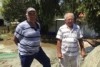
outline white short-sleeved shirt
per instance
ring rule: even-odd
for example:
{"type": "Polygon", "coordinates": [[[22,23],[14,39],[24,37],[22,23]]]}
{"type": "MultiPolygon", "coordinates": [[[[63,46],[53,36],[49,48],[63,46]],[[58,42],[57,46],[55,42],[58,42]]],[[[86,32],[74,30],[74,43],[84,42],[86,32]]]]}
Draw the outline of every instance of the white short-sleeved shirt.
{"type": "Polygon", "coordinates": [[[67,25],[65,24],[63,25],[59,28],[59,29],[57,33],[56,38],[62,40],[61,46],[61,50],[63,54],[67,54],[69,56],[77,56],[79,52],[78,39],[83,37],[83,35],[82,34],[79,26],[75,24],[73,24],[73,29],[69,29],[67,25]]]}
{"type": "Polygon", "coordinates": [[[18,50],[21,55],[31,55],[39,51],[40,43],[40,30],[39,26],[40,28],[38,21],[37,24],[37,28],[32,27],[27,21],[25,21],[21,22],[19,25],[18,24],[14,33],[14,37],[15,35],[17,37],[19,41],[18,46],[18,50]]]}

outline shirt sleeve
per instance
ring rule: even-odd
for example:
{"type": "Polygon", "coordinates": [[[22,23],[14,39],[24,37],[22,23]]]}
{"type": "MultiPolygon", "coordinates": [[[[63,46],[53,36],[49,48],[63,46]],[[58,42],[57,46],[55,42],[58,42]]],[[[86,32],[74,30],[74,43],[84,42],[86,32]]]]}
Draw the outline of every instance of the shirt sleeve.
{"type": "Polygon", "coordinates": [[[60,28],[59,29],[56,36],[57,39],[61,39],[62,41],[62,32],[60,28]]]}
{"type": "Polygon", "coordinates": [[[20,25],[18,25],[15,30],[14,35],[15,36],[20,40],[21,40],[23,36],[22,31],[22,27],[21,29],[20,25]]]}

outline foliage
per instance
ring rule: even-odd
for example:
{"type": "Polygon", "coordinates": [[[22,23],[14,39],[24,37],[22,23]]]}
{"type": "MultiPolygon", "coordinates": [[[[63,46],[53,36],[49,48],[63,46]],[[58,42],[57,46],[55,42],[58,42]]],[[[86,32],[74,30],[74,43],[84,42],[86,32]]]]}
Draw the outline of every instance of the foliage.
{"type": "Polygon", "coordinates": [[[43,30],[44,30],[45,33],[47,31],[48,33],[49,26],[50,28],[53,23],[52,21],[54,20],[55,16],[55,15],[59,9],[58,1],[59,2],[58,0],[4,0],[3,3],[3,9],[4,7],[3,15],[5,20],[8,20],[9,18],[9,21],[14,21],[16,19],[20,21],[23,21],[25,18],[25,12],[28,7],[32,7],[36,8],[36,9],[38,13],[39,20],[42,25],[41,25],[43,30]]]}
{"type": "Polygon", "coordinates": [[[85,7],[87,11],[87,21],[89,22],[87,22],[91,28],[94,28],[97,33],[100,33],[100,24],[99,26],[100,18],[100,1],[98,0],[84,0],[83,3],[84,3],[86,7],[85,7]]]}
{"type": "Polygon", "coordinates": [[[83,20],[86,22],[87,22],[87,24],[91,27],[89,28],[94,28],[95,31],[99,33],[100,33],[100,24],[99,26],[100,18],[100,0],[64,0],[64,2],[61,6],[61,8],[62,12],[61,10],[63,16],[65,12],[73,12],[74,13],[76,18],[77,18],[80,12],[85,13],[86,16],[84,17],[86,18],[82,20],[83,23],[83,20]]]}
{"type": "Polygon", "coordinates": [[[41,0],[40,3],[40,9],[39,18],[41,22],[42,26],[42,32],[43,30],[46,34],[48,32],[48,28],[49,28],[53,25],[52,21],[53,22],[55,18],[55,16],[58,12],[60,9],[59,8],[58,1],[56,0],[41,0]]]}
{"type": "Polygon", "coordinates": [[[66,12],[71,12],[75,14],[75,20],[80,19],[82,23],[83,22],[85,21],[83,20],[86,18],[79,18],[79,15],[82,11],[82,13],[86,13],[87,12],[85,8],[85,6],[81,0],[64,0],[64,2],[61,6],[60,8],[62,13],[62,15],[63,17],[66,12]]]}
{"type": "Polygon", "coordinates": [[[63,4],[62,4],[59,6],[58,4],[59,0],[3,0],[3,9],[4,7],[3,13],[4,17],[7,21],[8,18],[10,21],[15,21],[13,20],[17,19],[21,21],[23,21],[25,18],[25,9],[26,11],[27,7],[31,7],[29,6],[36,8],[36,9],[38,13],[38,17],[40,18],[38,18],[40,22],[42,27],[42,31],[47,32],[48,32],[48,29],[53,25],[53,21],[55,18],[56,17],[63,17],[63,15],[67,12],[72,12],[74,13],[76,18],[77,18],[80,12],[82,12],[86,14],[86,19],[88,20],[86,20],[90,27],[94,28],[96,32],[100,33],[99,18],[100,20],[100,1],[98,0],[64,0],[63,4]]]}
{"type": "Polygon", "coordinates": [[[80,4],[80,1],[78,0],[64,0],[64,2],[61,6],[62,13],[64,16],[64,13],[69,12],[71,12],[76,13],[78,8],[81,8],[77,6],[81,5],[80,4]]]}
{"type": "MultiPolygon", "coordinates": [[[[14,21],[16,19],[21,17],[21,14],[20,13],[21,10],[23,10],[22,8],[19,8],[23,6],[18,4],[18,3],[17,4],[15,0],[5,0],[3,1],[3,9],[4,9],[3,14],[5,20],[14,21]],[[16,6],[18,6],[16,7],[16,6]],[[20,10],[20,11],[19,10],[20,10]]],[[[23,11],[22,11],[23,12],[23,11]]]]}

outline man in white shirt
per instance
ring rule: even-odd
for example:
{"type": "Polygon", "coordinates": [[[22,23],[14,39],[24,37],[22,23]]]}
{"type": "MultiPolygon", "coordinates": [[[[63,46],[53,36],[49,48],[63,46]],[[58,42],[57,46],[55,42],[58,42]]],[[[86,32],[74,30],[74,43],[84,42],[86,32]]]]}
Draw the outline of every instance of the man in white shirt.
{"type": "Polygon", "coordinates": [[[74,14],[72,13],[66,13],[64,17],[65,21],[65,24],[60,27],[58,31],[56,36],[57,40],[57,55],[60,60],[60,67],[70,67],[68,66],[74,67],[78,67],[77,58],[79,54],[79,50],[78,41],[81,49],[81,54],[84,59],[85,55],[85,52],[82,39],[83,35],[82,34],[79,26],[74,23],[74,14]]]}

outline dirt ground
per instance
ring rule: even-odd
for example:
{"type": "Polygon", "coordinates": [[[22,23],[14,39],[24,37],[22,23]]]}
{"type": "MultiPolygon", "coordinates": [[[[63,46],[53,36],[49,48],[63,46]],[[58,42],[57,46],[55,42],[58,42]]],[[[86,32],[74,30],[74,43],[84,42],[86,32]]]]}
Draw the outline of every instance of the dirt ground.
{"type": "MultiPolygon", "coordinates": [[[[17,47],[15,45],[3,46],[3,44],[0,48],[0,67],[20,67],[20,62],[17,50],[17,47]]],[[[57,61],[56,54],[55,44],[54,46],[52,45],[51,47],[51,44],[48,44],[49,46],[50,47],[43,45],[42,49],[43,47],[43,49],[50,58],[51,59],[51,63],[53,67],[59,67],[56,65],[58,65],[56,61],[57,61]],[[51,48],[52,48],[52,49],[51,50],[51,48]]],[[[42,66],[38,61],[34,60],[32,64],[33,67],[42,67],[42,66]]],[[[43,44],[43,43],[42,42],[42,44],[43,44]]],[[[1,45],[1,44],[0,43],[0,45],[1,45]]]]}
{"type": "MultiPolygon", "coordinates": [[[[20,62],[17,50],[17,46],[14,44],[13,39],[13,35],[11,34],[5,34],[1,36],[3,39],[4,40],[0,41],[0,67],[21,67],[20,64],[20,62]]],[[[42,41],[41,45],[43,49],[50,59],[51,61],[52,67],[58,67],[58,63],[59,63],[57,58],[56,55],[56,45],[55,44],[47,43],[43,43],[42,41]]],[[[34,60],[32,64],[32,67],[42,67],[42,65],[36,60],[34,60]]]]}
{"type": "MultiPolygon", "coordinates": [[[[1,36],[4,40],[2,41],[0,41],[0,67],[21,67],[20,64],[19,55],[18,57],[17,46],[14,44],[13,39],[13,35],[11,34],[5,34],[1,36]]],[[[41,45],[46,54],[48,55],[51,61],[51,63],[52,67],[59,67],[59,63],[58,59],[56,55],[56,45],[51,43],[43,43],[42,41],[41,45]]],[[[85,42],[84,42],[87,53],[89,53],[93,48],[89,43],[85,42]]],[[[34,60],[31,67],[42,67],[42,65],[36,60],[34,60]]]]}

